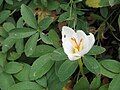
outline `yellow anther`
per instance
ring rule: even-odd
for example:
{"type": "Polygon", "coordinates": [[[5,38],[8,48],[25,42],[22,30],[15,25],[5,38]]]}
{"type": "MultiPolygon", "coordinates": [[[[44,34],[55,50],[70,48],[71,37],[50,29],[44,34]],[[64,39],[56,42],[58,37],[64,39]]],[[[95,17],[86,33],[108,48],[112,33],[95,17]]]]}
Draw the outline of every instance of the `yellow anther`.
{"type": "Polygon", "coordinates": [[[75,53],[82,50],[83,48],[83,39],[80,39],[79,44],[77,41],[74,37],[72,39],[71,37],[71,42],[73,46],[74,50],[75,53]]]}

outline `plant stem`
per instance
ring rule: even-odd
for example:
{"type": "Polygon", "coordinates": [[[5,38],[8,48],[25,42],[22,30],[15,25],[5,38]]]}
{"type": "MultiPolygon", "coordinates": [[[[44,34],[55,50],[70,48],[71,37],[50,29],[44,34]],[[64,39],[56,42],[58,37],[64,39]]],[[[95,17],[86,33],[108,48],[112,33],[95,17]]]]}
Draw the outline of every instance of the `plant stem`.
{"type": "Polygon", "coordinates": [[[81,57],[79,60],[78,58],[78,62],[80,69],[80,71],[83,77],[84,77],[83,67],[83,63],[81,57]]]}

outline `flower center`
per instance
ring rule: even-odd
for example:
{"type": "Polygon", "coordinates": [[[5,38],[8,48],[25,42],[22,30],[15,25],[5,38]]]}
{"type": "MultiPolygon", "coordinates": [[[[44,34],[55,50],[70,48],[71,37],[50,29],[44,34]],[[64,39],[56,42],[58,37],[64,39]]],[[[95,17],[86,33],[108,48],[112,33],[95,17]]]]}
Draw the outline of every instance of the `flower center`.
{"type": "Polygon", "coordinates": [[[73,52],[75,53],[82,50],[83,48],[83,39],[79,39],[81,40],[78,42],[77,41],[74,37],[72,38],[71,39],[72,44],[73,46],[73,52]]]}

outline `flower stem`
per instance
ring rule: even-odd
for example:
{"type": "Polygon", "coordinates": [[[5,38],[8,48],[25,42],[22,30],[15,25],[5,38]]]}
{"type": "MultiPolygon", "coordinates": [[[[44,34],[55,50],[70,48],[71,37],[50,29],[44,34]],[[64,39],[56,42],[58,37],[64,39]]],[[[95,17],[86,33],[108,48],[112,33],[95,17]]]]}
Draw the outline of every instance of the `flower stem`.
{"type": "Polygon", "coordinates": [[[83,64],[82,59],[78,59],[78,63],[80,68],[80,71],[83,77],[84,77],[83,66],[83,64]]]}

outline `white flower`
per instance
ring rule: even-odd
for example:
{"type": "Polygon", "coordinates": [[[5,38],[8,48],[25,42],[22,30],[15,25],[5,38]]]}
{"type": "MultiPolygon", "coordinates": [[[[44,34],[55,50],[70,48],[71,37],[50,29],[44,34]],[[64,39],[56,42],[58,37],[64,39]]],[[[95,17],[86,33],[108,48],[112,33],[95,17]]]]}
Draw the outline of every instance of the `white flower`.
{"type": "Polygon", "coordinates": [[[63,26],[62,29],[62,44],[64,51],[68,56],[69,59],[72,60],[76,60],[82,57],[83,55],[84,57],[84,54],[88,53],[90,49],[91,49],[94,44],[95,40],[94,35],[92,33],[88,33],[91,35],[86,35],[82,30],[78,30],[75,32],[72,28],[65,26],[63,26]]]}

